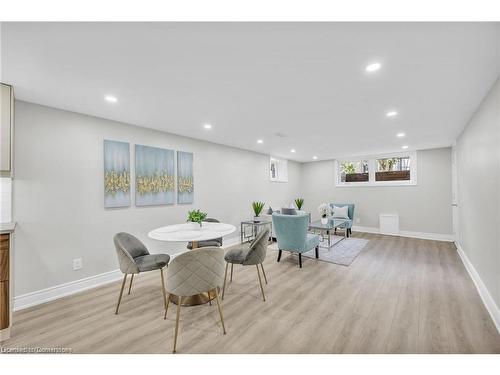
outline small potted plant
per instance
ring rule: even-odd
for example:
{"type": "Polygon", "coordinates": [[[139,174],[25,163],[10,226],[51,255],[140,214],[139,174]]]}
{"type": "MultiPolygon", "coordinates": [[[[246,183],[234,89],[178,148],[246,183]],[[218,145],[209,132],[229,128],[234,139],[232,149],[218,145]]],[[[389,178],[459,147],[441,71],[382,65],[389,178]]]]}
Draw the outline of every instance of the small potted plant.
{"type": "Polygon", "coordinates": [[[192,228],[196,230],[197,229],[201,229],[203,220],[207,217],[207,213],[203,212],[199,210],[193,210],[188,212],[188,215],[187,222],[192,223],[192,228]]]}
{"type": "Polygon", "coordinates": [[[321,217],[321,222],[324,226],[325,225],[328,223],[328,215],[329,217],[332,213],[331,207],[325,203],[323,203],[318,207],[318,211],[321,217]]]}
{"type": "Polygon", "coordinates": [[[304,200],[303,198],[298,198],[296,199],[295,200],[295,204],[298,210],[301,210],[302,206],[303,206],[304,200]]]}
{"type": "Polygon", "coordinates": [[[254,222],[259,222],[259,216],[263,209],[265,205],[265,203],[256,201],[257,202],[252,202],[252,206],[254,213],[254,222]]]}

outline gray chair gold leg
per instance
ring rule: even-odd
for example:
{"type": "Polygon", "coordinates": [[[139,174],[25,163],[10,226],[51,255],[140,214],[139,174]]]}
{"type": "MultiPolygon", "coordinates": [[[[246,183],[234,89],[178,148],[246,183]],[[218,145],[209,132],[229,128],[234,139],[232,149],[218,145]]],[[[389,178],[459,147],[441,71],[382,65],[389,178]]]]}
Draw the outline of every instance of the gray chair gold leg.
{"type": "Polygon", "coordinates": [[[264,291],[262,283],[259,269],[258,265],[256,265],[259,281],[260,286],[262,294],[263,300],[264,302],[265,300],[265,298],[264,291]]]}
{"type": "Polygon", "coordinates": [[[268,284],[267,278],[264,270],[263,263],[260,263],[262,270],[266,285],[267,284],[268,284]]]}
{"type": "Polygon", "coordinates": [[[162,293],[164,301],[165,312],[165,316],[166,318],[167,304],[168,304],[167,299],[165,287],[164,277],[163,270],[164,269],[160,269],[161,279],[162,293]]]}
{"type": "Polygon", "coordinates": [[[169,305],[170,294],[167,294],[166,297],[166,301],[167,299],[165,310],[164,319],[166,319],[169,305]]]}
{"type": "Polygon", "coordinates": [[[216,297],[217,305],[220,317],[223,330],[223,333],[226,334],[226,333],[223,316],[221,305],[219,299],[218,291],[218,287],[215,288],[215,293],[216,297]]]}
{"type": "Polygon", "coordinates": [[[206,292],[208,293],[208,300],[210,307],[211,305],[211,299],[210,301],[211,296],[210,291],[206,292]]]}
{"type": "Polygon", "coordinates": [[[224,279],[223,287],[222,300],[224,300],[224,297],[226,285],[227,274],[229,263],[226,263],[224,279]]]}
{"type": "Polygon", "coordinates": [[[126,283],[127,274],[124,274],[124,278],[123,279],[121,288],[117,305],[116,309],[115,314],[118,314],[119,308],[121,301],[123,293],[124,288],[126,283]]]}
{"type": "Polygon", "coordinates": [[[176,347],[178,332],[179,322],[181,306],[182,298],[181,296],[178,296],[178,301],[176,315],[176,323],[174,336],[173,353],[176,353],[176,347]]]}
{"type": "Polygon", "coordinates": [[[231,269],[230,278],[230,282],[232,282],[233,278],[233,263],[231,263],[231,269]]]}
{"type": "Polygon", "coordinates": [[[133,281],[134,277],[134,273],[133,275],[132,273],[129,287],[128,294],[129,295],[130,295],[133,281]]]}

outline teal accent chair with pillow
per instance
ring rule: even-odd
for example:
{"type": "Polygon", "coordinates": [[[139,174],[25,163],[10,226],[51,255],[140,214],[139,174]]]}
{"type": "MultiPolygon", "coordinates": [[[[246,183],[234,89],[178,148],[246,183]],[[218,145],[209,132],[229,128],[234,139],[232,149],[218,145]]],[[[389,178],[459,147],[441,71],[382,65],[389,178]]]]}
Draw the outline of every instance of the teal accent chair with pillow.
{"type": "Polygon", "coordinates": [[[354,204],[338,203],[330,203],[333,212],[334,207],[343,207],[347,206],[348,208],[348,217],[349,221],[347,222],[345,226],[347,231],[347,236],[349,237],[352,233],[352,228],[354,217],[354,210],[355,206],[354,204]]]}
{"type": "Polygon", "coordinates": [[[276,213],[272,213],[272,219],[273,227],[276,234],[279,253],[277,260],[279,262],[283,251],[288,251],[298,253],[299,257],[299,267],[302,268],[302,253],[315,249],[316,251],[316,258],[318,258],[319,236],[308,233],[309,219],[309,214],[291,215],[285,215],[276,213]]]}

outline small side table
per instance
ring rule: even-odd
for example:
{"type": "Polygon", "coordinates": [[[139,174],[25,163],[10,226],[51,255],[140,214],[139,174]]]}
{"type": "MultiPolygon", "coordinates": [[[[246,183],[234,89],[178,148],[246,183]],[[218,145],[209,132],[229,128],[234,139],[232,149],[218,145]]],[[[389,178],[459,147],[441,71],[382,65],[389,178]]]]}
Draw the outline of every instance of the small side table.
{"type": "Polygon", "coordinates": [[[260,228],[260,227],[268,225],[270,228],[270,238],[272,238],[272,220],[261,220],[257,221],[252,219],[251,220],[241,221],[241,228],[240,237],[241,243],[248,241],[250,241],[255,238],[260,228]],[[247,229],[250,228],[250,234],[247,234],[247,229]]]}

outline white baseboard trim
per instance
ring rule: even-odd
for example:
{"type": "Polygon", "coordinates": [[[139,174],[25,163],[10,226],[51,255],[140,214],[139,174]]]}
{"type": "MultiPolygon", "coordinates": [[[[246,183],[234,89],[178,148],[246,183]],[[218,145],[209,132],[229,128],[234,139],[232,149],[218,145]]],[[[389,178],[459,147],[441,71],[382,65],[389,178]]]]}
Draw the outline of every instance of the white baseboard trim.
{"type": "MultiPolygon", "coordinates": [[[[20,310],[44,303],[100,286],[119,280],[123,279],[123,275],[118,269],[116,270],[77,280],[21,295],[14,297],[14,311],[20,310]]],[[[240,239],[238,234],[224,239],[224,248],[235,244],[239,243],[240,239]]],[[[171,260],[183,252],[171,255],[171,260]]]]}
{"type": "MultiPolygon", "coordinates": [[[[454,242],[454,235],[450,234],[428,233],[423,232],[407,231],[400,231],[397,236],[413,238],[432,240],[451,242],[454,242]]],[[[352,226],[352,230],[356,232],[374,233],[376,234],[380,233],[379,228],[372,227],[356,226],[352,226]]]]}
{"type": "Polygon", "coordinates": [[[112,282],[122,279],[124,275],[118,270],[112,271],[58,285],[37,291],[32,292],[14,297],[14,311],[25,309],[33,306],[54,300],[103,285],[112,282]]]}
{"type": "Polygon", "coordinates": [[[459,242],[455,240],[455,244],[457,248],[457,251],[464,265],[477,289],[480,296],[498,331],[500,334],[500,310],[488,290],[486,286],[483,282],[479,274],[473,265],[470,261],[459,242]]]}

